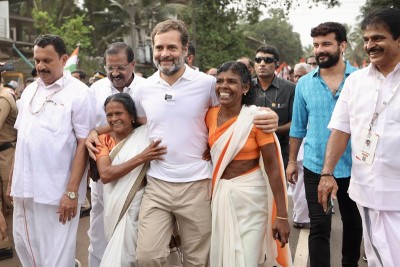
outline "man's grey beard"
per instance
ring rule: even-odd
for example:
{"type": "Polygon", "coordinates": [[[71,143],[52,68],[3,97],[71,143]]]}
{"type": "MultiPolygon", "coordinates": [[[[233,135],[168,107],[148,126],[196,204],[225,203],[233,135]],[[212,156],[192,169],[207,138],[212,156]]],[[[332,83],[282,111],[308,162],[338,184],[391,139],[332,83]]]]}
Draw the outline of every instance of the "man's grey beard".
{"type": "Polygon", "coordinates": [[[185,62],[184,59],[186,58],[182,56],[175,60],[172,66],[168,68],[164,68],[160,65],[158,60],[154,59],[153,58],[153,62],[159,71],[163,73],[163,74],[167,76],[171,76],[176,73],[180,70],[183,65],[184,67],[185,62]]]}

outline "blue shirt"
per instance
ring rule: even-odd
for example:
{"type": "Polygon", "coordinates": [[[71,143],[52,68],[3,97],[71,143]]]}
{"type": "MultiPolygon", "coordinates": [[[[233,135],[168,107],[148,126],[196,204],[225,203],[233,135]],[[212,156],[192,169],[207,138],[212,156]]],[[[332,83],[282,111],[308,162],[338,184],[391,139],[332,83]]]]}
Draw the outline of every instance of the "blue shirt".
{"type": "MultiPolygon", "coordinates": [[[[327,127],[346,78],[357,69],[346,62],[346,66],[344,78],[334,96],[319,74],[319,67],[299,79],[296,88],[293,109],[292,121],[290,131],[290,137],[299,138],[305,138],[304,151],[304,156],[303,165],[312,172],[321,173],[323,165],[327,141],[330,135],[330,131],[327,127]]],[[[345,152],[340,159],[334,171],[335,178],[339,178],[350,177],[351,171],[351,151],[349,142],[345,152]]]]}

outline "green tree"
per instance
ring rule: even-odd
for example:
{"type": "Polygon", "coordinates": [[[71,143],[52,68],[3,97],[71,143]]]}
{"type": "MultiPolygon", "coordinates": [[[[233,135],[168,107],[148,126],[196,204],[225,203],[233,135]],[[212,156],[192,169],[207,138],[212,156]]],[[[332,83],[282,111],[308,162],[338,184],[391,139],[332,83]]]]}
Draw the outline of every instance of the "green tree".
{"type": "Polygon", "coordinates": [[[54,22],[55,18],[53,16],[49,15],[47,11],[43,11],[35,9],[31,12],[35,21],[34,25],[38,32],[38,34],[55,34],[61,36],[65,42],[67,47],[67,51],[72,52],[76,47],[78,43],[83,50],[92,46],[90,34],[93,28],[91,25],[87,26],[85,20],[85,15],[77,15],[73,17],[65,17],[64,22],[61,27],[57,27],[54,22]]]}
{"type": "Polygon", "coordinates": [[[224,62],[234,60],[245,54],[246,50],[245,43],[245,39],[238,27],[237,21],[240,15],[234,7],[229,6],[230,1],[206,0],[192,2],[183,18],[190,30],[190,36],[196,48],[196,60],[195,64],[203,70],[213,67],[218,67],[224,62]]]}
{"type": "Polygon", "coordinates": [[[361,8],[361,12],[363,16],[364,16],[373,10],[377,8],[388,7],[399,8],[400,10],[400,1],[398,0],[367,0],[364,6],[362,7],[361,8]]]}
{"type": "Polygon", "coordinates": [[[270,9],[268,12],[271,17],[265,19],[260,22],[253,25],[247,24],[243,25],[243,28],[246,35],[260,40],[264,43],[275,46],[279,50],[280,54],[280,62],[287,62],[288,64],[292,64],[297,63],[300,58],[302,57],[303,53],[299,34],[293,31],[293,27],[288,21],[283,9],[270,9]]]}

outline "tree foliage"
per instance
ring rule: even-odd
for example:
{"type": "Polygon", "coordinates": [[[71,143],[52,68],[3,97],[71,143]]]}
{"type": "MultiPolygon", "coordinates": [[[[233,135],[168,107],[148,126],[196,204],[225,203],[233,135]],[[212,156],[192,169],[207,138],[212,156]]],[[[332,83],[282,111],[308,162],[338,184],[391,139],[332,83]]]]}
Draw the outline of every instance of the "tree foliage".
{"type": "Polygon", "coordinates": [[[387,7],[391,7],[400,9],[400,1],[398,0],[367,0],[365,4],[361,9],[361,12],[363,16],[364,16],[373,10],[377,8],[387,7]]]}
{"type": "Polygon", "coordinates": [[[57,27],[55,23],[56,18],[45,11],[34,9],[32,11],[32,15],[35,22],[34,26],[37,30],[39,35],[42,34],[55,34],[61,36],[65,42],[67,47],[67,51],[73,51],[79,43],[81,48],[85,49],[91,47],[92,45],[90,34],[93,28],[92,26],[87,26],[85,20],[85,15],[77,15],[73,17],[64,17],[65,22],[61,26],[57,27]]]}
{"type": "Polygon", "coordinates": [[[244,54],[246,50],[245,45],[245,39],[238,27],[237,21],[240,15],[234,7],[230,6],[228,0],[219,1],[217,0],[204,0],[200,3],[194,0],[189,8],[183,18],[190,30],[191,39],[196,48],[196,64],[200,69],[205,70],[209,68],[216,67],[227,61],[235,60],[244,54]]]}
{"type": "Polygon", "coordinates": [[[252,37],[262,41],[264,43],[274,46],[279,50],[280,54],[280,61],[284,61],[290,64],[297,63],[303,54],[300,38],[298,33],[293,32],[293,26],[289,24],[288,20],[285,14],[283,9],[270,9],[268,12],[271,17],[265,19],[260,22],[253,25],[247,24],[243,26],[245,34],[252,37]]]}

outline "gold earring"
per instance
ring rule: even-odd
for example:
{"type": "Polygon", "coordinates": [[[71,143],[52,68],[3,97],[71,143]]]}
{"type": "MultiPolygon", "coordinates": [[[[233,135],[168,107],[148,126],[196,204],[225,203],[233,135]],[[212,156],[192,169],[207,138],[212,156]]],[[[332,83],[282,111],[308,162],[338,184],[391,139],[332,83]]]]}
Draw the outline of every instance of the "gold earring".
{"type": "Polygon", "coordinates": [[[244,95],[245,97],[247,93],[245,91],[244,95]]]}

